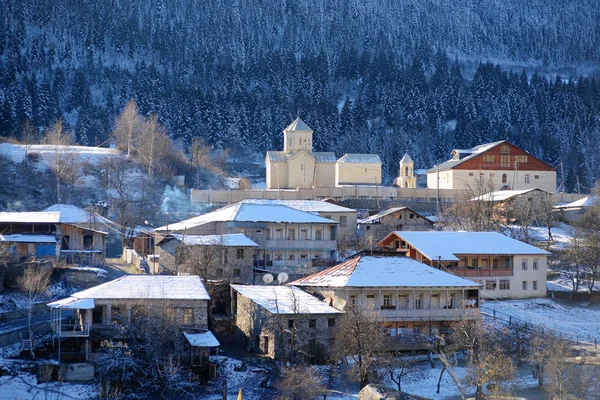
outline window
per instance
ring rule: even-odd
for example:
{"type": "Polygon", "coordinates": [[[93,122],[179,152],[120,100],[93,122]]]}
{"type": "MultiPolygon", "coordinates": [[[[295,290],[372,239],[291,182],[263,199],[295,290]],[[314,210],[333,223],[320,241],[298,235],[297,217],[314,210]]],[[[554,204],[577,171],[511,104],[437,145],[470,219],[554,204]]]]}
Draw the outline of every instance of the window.
{"type": "Polygon", "coordinates": [[[289,254],[288,257],[288,261],[294,261],[295,259],[295,254],[289,254]]]}
{"type": "Polygon", "coordinates": [[[509,257],[505,257],[504,262],[504,269],[511,269],[511,258],[509,257]]]}
{"type": "Polygon", "coordinates": [[[527,163],[528,161],[528,156],[526,155],[516,155],[515,158],[515,162],[520,163],[527,163]]]}
{"type": "Polygon", "coordinates": [[[478,267],[478,259],[476,258],[472,259],[471,260],[471,268],[473,269],[477,269],[478,267]]]}
{"type": "Polygon", "coordinates": [[[493,154],[484,154],[483,157],[483,162],[486,163],[494,163],[496,160],[496,156],[493,154]]]}
{"type": "Polygon", "coordinates": [[[533,267],[532,265],[533,270],[538,270],[539,260],[536,258],[534,258],[533,261],[533,267]]]}
{"type": "Polygon", "coordinates": [[[293,319],[289,319],[288,322],[288,329],[293,329],[294,327],[294,321],[293,319]]]}
{"type": "Polygon", "coordinates": [[[415,297],[415,309],[422,309],[423,303],[423,296],[424,295],[420,294],[415,297]]]}
{"type": "Polygon", "coordinates": [[[301,254],[300,256],[300,260],[305,260],[307,259],[307,255],[305,254],[301,254]]]}
{"type": "Polygon", "coordinates": [[[70,239],[69,235],[63,235],[62,238],[61,246],[61,250],[68,250],[69,248],[69,239],[70,239]]]}
{"type": "Polygon", "coordinates": [[[419,325],[414,325],[413,331],[416,333],[421,333],[421,326],[419,325]]]}
{"type": "Polygon", "coordinates": [[[384,294],[383,297],[383,305],[386,306],[390,306],[391,304],[391,295],[387,294],[384,294]]]}
{"type": "Polygon", "coordinates": [[[340,216],[339,223],[340,221],[340,226],[342,227],[346,227],[347,225],[347,216],[340,216]]]}
{"type": "Polygon", "coordinates": [[[496,290],[497,284],[496,280],[486,280],[485,282],[485,286],[486,290],[496,290]]]}
{"type": "Polygon", "coordinates": [[[316,328],[316,319],[309,319],[309,328],[316,328]]]}
{"type": "Polygon", "coordinates": [[[416,214],[411,213],[409,216],[410,219],[414,219],[415,215],[416,214]]]}
{"type": "Polygon", "coordinates": [[[280,261],[283,259],[283,255],[281,254],[275,254],[275,260],[280,261]]]}
{"type": "Polygon", "coordinates": [[[470,171],[469,176],[474,176],[474,174],[475,173],[471,172],[470,171]]]}
{"type": "Polygon", "coordinates": [[[184,308],[183,311],[183,324],[185,325],[189,325],[193,324],[193,314],[194,316],[193,310],[194,312],[193,308],[184,308]]]}
{"type": "Polygon", "coordinates": [[[91,249],[93,246],[93,235],[84,235],[83,238],[83,244],[84,248],[89,249],[91,249]]]}
{"type": "Polygon", "coordinates": [[[350,295],[349,299],[349,303],[351,306],[355,306],[356,304],[356,295],[350,295]]]}
{"type": "Polygon", "coordinates": [[[295,229],[288,229],[288,236],[287,240],[295,240],[295,229]]]}
{"type": "Polygon", "coordinates": [[[301,229],[300,232],[300,240],[307,240],[308,238],[308,230],[306,229],[301,229]]]}
{"type": "Polygon", "coordinates": [[[450,293],[450,298],[448,303],[448,307],[451,309],[453,309],[455,306],[455,295],[453,292],[451,295],[450,293]]]}
{"type": "Polygon", "coordinates": [[[500,280],[499,283],[499,289],[502,290],[510,290],[510,280],[500,280]]]}
{"type": "Polygon", "coordinates": [[[240,278],[241,276],[241,270],[239,269],[233,269],[233,277],[236,278],[240,278]]]}
{"type": "Polygon", "coordinates": [[[263,229],[256,229],[255,232],[255,234],[260,235],[264,234],[263,233],[263,229]]]}
{"type": "Polygon", "coordinates": [[[528,269],[528,265],[527,261],[528,261],[527,259],[523,259],[522,262],[522,270],[526,270],[528,269]]]}
{"type": "Polygon", "coordinates": [[[502,183],[505,184],[507,183],[507,174],[503,174],[502,177],[502,183]]]}
{"type": "Polygon", "coordinates": [[[500,150],[500,154],[510,154],[510,149],[508,145],[504,145],[502,146],[501,146],[500,150]]]}
{"type": "Polygon", "coordinates": [[[522,290],[527,290],[527,281],[522,281],[522,290]]]}
{"type": "Polygon", "coordinates": [[[534,175],[534,179],[537,179],[535,180],[539,179],[539,175],[534,175]]]}
{"type": "Polygon", "coordinates": [[[532,288],[535,292],[537,289],[537,281],[533,281],[532,284],[532,288]]]}
{"type": "Polygon", "coordinates": [[[530,182],[530,175],[528,174],[526,174],[524,178],[524,182],[525,184],[529,184],[530,182]]]}
{"type": "Polygon", "coordinates": [[[336,320],[333,318],[328,318],[328,327],[334,327],[335,325],[336,320]]]}
{"type": "Polygon", "coordinates": [[[236,252],[236,257],[239,261],[240,260],[244,258],[244,249],[237,249],[236,252]]]}
{"type": "Polygon", "coordinates": [[[511,167],[510,159],[510,155],[500,155],[500,167],[504,168],[511,167]]]}
{"type": "Polygon", "coordinates": [[[330,235],[330,240],[336,240],[336,228],[335,226],[331,226],[330,235]]]}
{"type": "Polygon", "coordinates": [[[499,269],[499,260],[498,258],[494,258],[492,261],[492,268],[495,269],[499,269]]]}
{"type": "Polygon", "coordinates": [[[322,240],[322,231],[321,229],[317,229],[315,232],[315,240],[320,241],[322,240]]]}
{"type": "Polygon", "coordinates": [[[400,219],[401,221],[402,217],[402,213],[399,213],[398,215],[398,219],[400,219]]]}

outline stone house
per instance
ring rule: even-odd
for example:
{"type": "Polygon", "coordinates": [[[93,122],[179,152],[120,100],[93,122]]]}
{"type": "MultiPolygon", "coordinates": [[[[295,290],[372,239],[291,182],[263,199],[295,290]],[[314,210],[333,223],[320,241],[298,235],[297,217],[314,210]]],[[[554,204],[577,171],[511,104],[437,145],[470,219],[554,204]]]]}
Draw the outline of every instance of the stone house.
{"type": "Polygon", "coordinates": [[[193,362],[198,365],[207,364],[210,346],[199,347],[197,343],[218,343],[208,328],[208,304],[210,297],[201,279],[197,276],[126,275],[115,280],[75,293],[67,298],[49,303],[52,313],[53,340],[57,341],[58,357],[59,362],[88,361],[90,351],[97,349],[99,343],[104,339],[124,340],[131,338],[131,334],[124,336],[124,331],[141,333],[136,337],[143,338],[141,332],[154,321],[168,328],[175,351],[188,352],[193,362]],[[61,349],[69,349],[68,354],[62,354],[61,349]],[[197,335],[201,335],[206,341],[200,341],[197,335]]]}
{"type": "Polygon", "coordinates": [[[201,274],[205,279],[216,280],[226,280],[230,282],[249,284],[253,281],[253,249],[259,246],[240,232],[239,234],[210,235],[191,235],[171,234],[161,239],[156,245],[156,254],[159,258],[160,272],[178,275],[190,275],[201,274]]]}
{"type": "MultiPolygon", "coordinates": [[[[422,333],[432,334],[442,332],[454,321],[476,319],[480,318],[479,307],[479,294],[480,284],[431,267],[405,256],[380,254],[372,256],[362,255],[323,271],[289,283],[321,297],[338,309],[345,309],[349,307],[361,307],[378,312],[391,338],[401,335],[402,329],[409,329],[422,333]]],[[[388,345],[394,350],[398,344],[391,340],[388,345]]]]}
{"type": "Polygon", "coordinates": [[[513,299],[522,298],[545,297],[546,292],[547,258],[551,253],[502,234],[493,232],[468,232],[434,231],[412,232],[396,231],[391,233],[382,240],[377,245],[387,251],[403,254],[418,261],[458,276],[468,278],[483,285],[481,295],[485,297],[513,299]]]}
{"type": "Polygon", "coordinates": [[[531,189],[515,190],[503,190],[487,193],[470,199],[471,202],[486,202],[492,205],[492,210],[495,219],[504,223],[521,223],[520,218],[524,217],[542,224],[546,219],[546,213],[551,212],[552,202],[552,194],[536,188],[531,189]]]}
{"type": "Polygon", "coordinates": [[[336,322],[343,312],[297,288],[289,286],[259,286],[231,285],[232,295],[232,313],[235,317],[235,324],[239,333],[243,338],[247,350],[264,354],[275,359],[285,358],[298,349],[315,358],[324,357],[334,338],[336,322]]]}
{"type": "Polygon", "coordinates": [[[358,234],[361,240],[371,242],[374,244],[385,237],[391,231],[421,231],[433,229],[434,223],[430,220],[422,215],[407,207],[391,208],[358,221],[358,234]]]}
{"type": "Polygon", "coordinates": [[[510,189],[526,189],[537,188],[552,193],[556,192],[556,171],[554,167],[505,140],[497,142],[482,144],[469,149],[453,149],[452,158],[427,171],[427,187],[431,189],[465,189],[470,188],[478,193],[477,186],[483,184],[487,187],[488,182],[493,190],[510,189]]]}
{"type": "Polygon", "coordinates": [[[303,121],[299,117],[283,130],[284,140],[284,151],[268,151],[265,158],[266,170],[266,189],[281,189],[323,187],[332,187],[338,185],[352,185],[361,184],[374,185],[381,184],[381,161],[378,155],[366,154],[346,154],[338,160],[334,152],[313,152],[313,130],[303,121]]]}

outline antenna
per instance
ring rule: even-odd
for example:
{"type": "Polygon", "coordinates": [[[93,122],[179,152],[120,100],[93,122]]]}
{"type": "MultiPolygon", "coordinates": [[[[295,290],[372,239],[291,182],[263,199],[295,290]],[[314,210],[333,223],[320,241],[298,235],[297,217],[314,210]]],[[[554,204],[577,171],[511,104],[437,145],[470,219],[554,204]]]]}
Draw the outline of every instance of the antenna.
{"type": "Polygon", "coordinates": [[[283,272],[282,272],[278,274],[277,279],[280,284],[282,284],[288,281],[289,277],[287,273],[283,272]]]}
{"type": "Polygon", "coordinates": [[[263,282],[267,285],[273,282],[274,278],[273,275],[269,274],[265,274],[263,277],[263,282]]]}

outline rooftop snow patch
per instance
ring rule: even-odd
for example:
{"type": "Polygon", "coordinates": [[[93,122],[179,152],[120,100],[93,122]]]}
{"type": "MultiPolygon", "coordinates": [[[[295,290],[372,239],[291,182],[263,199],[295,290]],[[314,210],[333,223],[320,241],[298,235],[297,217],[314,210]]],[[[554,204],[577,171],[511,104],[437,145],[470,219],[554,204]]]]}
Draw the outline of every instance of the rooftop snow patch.
{"type": "Polygon", "coordinates": [[[533,189],[515,190],[501,190],[488,193],[470,199],[470,201],[480,201],[501,202],[505,201],[509,199],[535,191],[539,191],[544,194],[549,194],[549,193],[537,188],[531,188],[533,189]]]}
{"type": "Polygon", "coordinates": [[[598,202],[598,198],[595,196],[588,196],[578,200],[565,204],[555,206],[555,208],[560,209],[576,209],[585,207],[589,207],[600,204],[598,202]]]}
{"type": "Polygon", "coordinates": [[[211,331],[197,333],[185,332],[184,330],[183,334],[191,346],[196,347],[216,347],[220,346],[220,344],[214,335],[211,331]]]}
{"type": "Polygon", "coordinates": [[[313,287],[398,287],[423,288],[446,287],[470,287],[474,288],[482,286],[474,282],[426,265],[411,258],[403,256],[360,256],[346,262],[288,284],[291,285],[313,287]]]}
{"type": "Polygon", "coordinates": [[[319,200],[275,200],[253,199],[244,200],[246,203],[265,204],[279,204],[298,210],[306,212],[356,212],[356,210],[319,200]]]}
{"type": "Polygon", "coordinates": [[[256,222],[279,223],[308,223],[331,224],[337,222],[309,213],[298,210],[273,201],[266,201],[263,203],[257,203],[252,200],[245,200],[240,202],[230,205],[206,214],[166,226],[157,228],[156,231],[163,231],[167,230],[180,231],[193,228],[211,222],[256,222]]]}
{"type": "Polygon", "coordinates": [[[364,163],[377,164],[381,164],[381,160],[379,155],[375,154],[355,153],[347,153],[339,159],[336,163],[364,163]]]}
{"type": "MultiPolygon", "coordinates": [[[[502,255],[550,255],[551,253],[528,244],[501,234],[494,232],[464,232],[442,231],[398,231],[391,233],[403,239],[422,253],[430,260],[459,261],[459,258],[455,255],[483,255],[487,254],[502,255]]],[[[378,243],[381,243],[387,239],[384,239],[378,243]]]]}
{"type": "Polygon", "coordinates": [[[71,297],[79,299],[91,298],[94,299],[161,299],[184,300],[210,300],[210,297],[200,277],[196,276],[174,276],[152,275],[126,275],[115,280],[75,293],[71,297]]]}
{"type": "Polygon", "coordinates": [[[57,243],[56,235],[38,235],[30,234],[32,235],[26,234],[10,234],[6,235],[0,234],[0,242],[19,243],[57,243]]]}
{"type": "Polygon", "coordinates": [[[235,247],[259,247],[256,243],[243,234],[239,233],[239,234],[209,235],[187,235],[173,234],[172,237],[183,242],[188,245],[193,246],[212,246],[235,247]]]}
{"type": "Polygon", "coordinates": [[[0,223],[60,223],[60,212],[0,212],[0,223]]]}
{"type": "Polygon", "coordinates": [[[291,286],[262,286],[240,285],[231,285],[232,288],[242,295],[274,314],[338,314],[343,312],[328,305],[324,302],[298,288],[291,286]]]}
{"type": "Polygon", "coordinates": [[[284,129],[284,131],[313,131],[304,121],[299,118],[301,117],[297,117],[293,122],[284,129]]]}

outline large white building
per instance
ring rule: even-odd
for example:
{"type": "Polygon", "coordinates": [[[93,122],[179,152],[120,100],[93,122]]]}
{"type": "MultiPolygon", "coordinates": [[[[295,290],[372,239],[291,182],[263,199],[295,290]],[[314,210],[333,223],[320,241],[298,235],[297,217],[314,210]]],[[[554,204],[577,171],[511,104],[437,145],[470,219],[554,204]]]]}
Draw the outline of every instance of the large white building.
{"type": "Polygon", "coordinates": [[[545,297],[546,291],[547,257],[550,253],[536,247],[495,232],[410,231],[394,231],[377,244],[387,250],[404,253],[409,257],[432,266],[475,281],[483,285],[482,296],[492,298],[518,298],[545,297]]]}
{"type": "Polygon", "coordinates": [[[556,173],[555,168],[505,140],[491,143],[479,145],[469,149],[453,149],[452,158],[427,171],[427,187],[445,189],[470,189],[478,192],[482,190],[486,192],[504,189],[529,189],[538,188],[547,192],[556,192],[556,173]]]}
{"type": "Polygon", "coordinates": [[[381,185],[381,160],[377,154],[346,154],[338,160],[333,152],[313,152],[313,130],[298,117],[288,127],[283,130],[284,140],[284,151],[268,151],[265,158],[266,170],[266,189],[310,188],[315,187],[333,187],[339,185],[381,185]]]}

